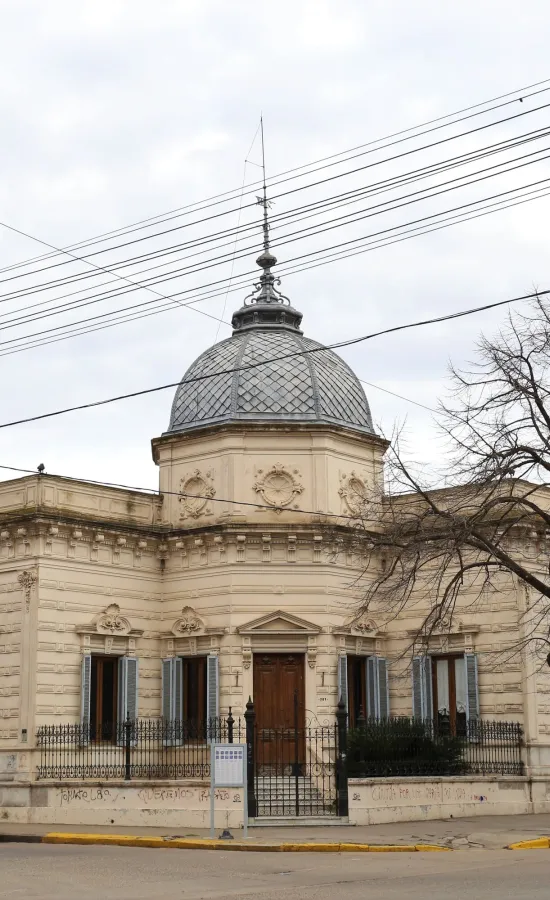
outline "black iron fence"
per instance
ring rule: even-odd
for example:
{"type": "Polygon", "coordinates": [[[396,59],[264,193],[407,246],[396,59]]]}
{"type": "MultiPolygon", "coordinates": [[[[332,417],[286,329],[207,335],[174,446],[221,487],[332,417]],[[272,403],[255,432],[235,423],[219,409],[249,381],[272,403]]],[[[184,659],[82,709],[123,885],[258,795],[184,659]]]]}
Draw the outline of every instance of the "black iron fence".
{"type": "Polygon", "coordinates": [[[249,702],[244,718],[220,717],[201,722],[159,719],[136,719],[112,725],[65,724],[39,727],[36,744],[39,751],[38,779],[210,779],[210,743],[215,742],[247,743],[247,776],[250,815],[347,814],[347,777],[393,777],[483,775],[524,775],[522,756],[523,732],[520,723],[472,720],[456,733],[436,722],[401,717],[383,720],[360,720],[357,727],[347,730],[345,709],[340,705],[334,723],[277,728],[257,728],[254,706],[249,702]]]}
{"type": "Polygon", "coordinates": [[[41,754],[37,774],[38,779],[80,779],[95,778],[103,780],[114,779],[170,779],[191,778],[206,779],[210,777],[210,742],[244,743],[246,739],[244,720],[232,718],[231,711],[227,717],[216,717],[204,722],[158,719],[136,719],[114,724],[91,725],[86,723],[42,726],[37,731],[37,746],[41,754]]]}
{"type": "Polygon", "coordinates": [[[522,759],[523,731],[520,723],[510,722],[471,720],[464,724],[457,733],[447,725],[433,721],[400,717],[381,720],[360,720],[357,727],[348,731],[347,773],[349,777],[390,777],[474,775],[524,775],[524,765],[522,759]]]}

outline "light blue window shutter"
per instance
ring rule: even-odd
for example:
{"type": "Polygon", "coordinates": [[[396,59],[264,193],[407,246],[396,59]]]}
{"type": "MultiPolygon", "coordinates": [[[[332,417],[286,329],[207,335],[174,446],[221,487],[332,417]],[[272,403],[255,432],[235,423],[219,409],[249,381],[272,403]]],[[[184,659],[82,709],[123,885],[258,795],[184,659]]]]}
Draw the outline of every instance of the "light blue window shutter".
{"type": "Polygon", "coordinates": [[[382,657],[371,656],[366,659],[366,680],[367,714],[368,718],[373,718],[378,720],[389,717],[389,693],[387,660],[382,657]]]}
{"type": "Polygon", "coordinates": [[[134,657],[123,657],[122,660],[125,664],[126,668],[126,717],[134,722],[138,717],[138,659],[134,657]]]}
{"type": "Polygon", "coordinates": [[[376,657],[378,678],[378,719],[385,719],[389,717],[389,685],[387,660],[382,657],[376,657]]]}
{"type": "Polygon", "coordinates": [[[432,668],[431,657],[426,656],[418,656],[413,658],[412,667],[413,693],[413,717],[423,719],[431,719],[433,715],[432,690],[432,668]]]}
{"type": "Polygon", "coordinates": [[[179,656],[162,660],[162,702],[161,700],[163,723],[163,742],[167,747],[184,741],[184,727],[182,723],[183,715],[183,661],[179,656]]]}
{"type": "Polygon", "coordinates": [[[81,674],[81,739],[82,743],[88,743],[90,736],[89,732],[90,720],[91,681],[91,655],[87,654],[82,657],[81,674]]]}
{"type": "Polygon", "coordinates": [[[379,719],[378,686],[378,673],[376,657],[371,656],[366,658],[366,688],[367,708],[365,712],[367,718],[379,719]]]}
{"type": "MultiPolygon", "coordinates": [[[[118,744],[125,744],[125,723],[129,720],[134,723],[138,716],[138,660],[134,657],[120,657],[118,663],[118,744]]],[[[137,736],[135,727],[133,727],[131,741],[135,743],[137,736]]]]}
{"type": "Polygon", "coordinates": [[[173,661],[173,718],[180,723],[183,719],[183,661],[181,657],[176,657],[173,661]]]}
{"type": "Polygon", "coordinates": [[[479,718],[479,699],[478,672],[477,655],[472,653],[466,653],[465,658],[467,682],[467,717],[470,722],[479,718]]]}
{"type": "Polygon", "coordinates": [[[347,664],[347,655],[344,654],[339,656],[338,661],[338,697],[337,702],[343,701],[347,713],[348,711],[348,687],[347,664]]]}
{"type": "Polygon", "coordinates": [[[207,708],[206,712],[207,724],[207,734],[210,741],[216,740],[218,734],[217,721],[219,714],[219,660],[217,655],[212,654],[207,657],[207,708]]]}
{"type": "Polygon", "coordinates": [[[162,698],[161,702],[162,714],[163,719],[167,721],[173,719],[173,696],[172,687],[173,681],[172,672],[174,659],[172,658],[162,660],[162,698]]]}

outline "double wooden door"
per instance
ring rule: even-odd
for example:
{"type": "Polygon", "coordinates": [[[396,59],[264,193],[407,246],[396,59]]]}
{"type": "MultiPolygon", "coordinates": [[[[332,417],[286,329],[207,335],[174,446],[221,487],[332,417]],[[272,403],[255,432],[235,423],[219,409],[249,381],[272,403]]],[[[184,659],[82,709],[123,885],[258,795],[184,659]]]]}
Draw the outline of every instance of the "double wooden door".
{"type": "Polygon", "coordinates": [[[275,765],[282,768],[294,767],[303,763],[305,756],[305,678],[303,654],[260,654],[254,654],[253,678],[254,682],[254,702],[256,713],[257,756],[259,765],[275,765]]]}

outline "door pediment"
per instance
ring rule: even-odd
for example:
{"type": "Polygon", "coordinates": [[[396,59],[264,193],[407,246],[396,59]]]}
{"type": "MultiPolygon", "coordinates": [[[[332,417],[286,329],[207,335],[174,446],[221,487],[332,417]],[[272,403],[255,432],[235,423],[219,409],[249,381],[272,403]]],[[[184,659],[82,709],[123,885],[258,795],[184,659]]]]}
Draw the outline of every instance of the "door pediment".
{"type": "Polygon", "coordinates": [[[289,634],[312,635],[320,633],[321,627],[313,623],[281,610],[276,611],[250,621],[238,627],[237,632],[244,635],[271,634],[289,634]]]}

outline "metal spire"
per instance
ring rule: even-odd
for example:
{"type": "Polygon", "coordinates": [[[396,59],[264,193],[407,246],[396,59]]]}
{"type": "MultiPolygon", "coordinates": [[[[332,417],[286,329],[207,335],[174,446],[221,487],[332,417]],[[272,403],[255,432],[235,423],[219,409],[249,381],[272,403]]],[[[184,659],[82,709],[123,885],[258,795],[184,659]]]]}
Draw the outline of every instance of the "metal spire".
{"type": "Polygon", "coordinates": [[[268,209],[271,208],[271,204],[267,197],[266,178],[265,155],[264,130],[263,123],[263,116],[261,116],[260,121],[262,159],[263,181],[263,196],[257,198],[258,205],[263,206],[263,230],[264,240],[263,244],[265,253],[268,253],[270,248],[269,235],[268,209]]]}
{"type": "Polygon", "coordinates": [[[263,234],[263,249],[256,262],[262,271],[259,281],[255,283],[252,293],[245,297],[242,307],[233,314],[232,321],[234,331],[255,328],[262,329],[271,328],[292,330],[301,334],[300,325],[303,315],[291,306],[290,299],[279,291],[280,279],[275,277],[270,269],[277,264],[277,258],[271,253],[269,236],[270,228],[268,212],[272,204],[267,195],[263,116],[260,121],[263,178],[262,195],[256,197],[257,204],[263,208],[262,230],[263,234]]]}
{"type": "Polygon", "coordinates": [[[277,263],[277,259],[271,252],[269,234],[270,229],[268,211],[273,203],[267,198],[264,133],[263,115],[260,120],[263,180],[262,196],[257,197],[257,204],[263,207],[263,251],[256,261],[258,266],[263,270],[259,284],[255,285],[256,292],[251,295],[253,303],[289,303],[290,301],[275,288],[275,284],[280,284],[280,279],[276,279],[270,270],[277,263]]]}

